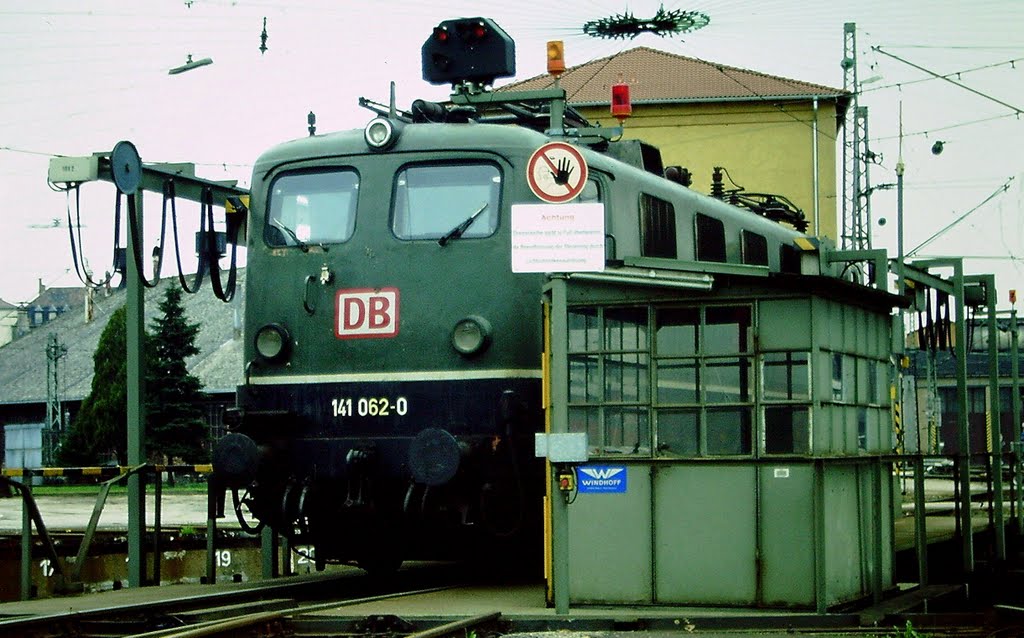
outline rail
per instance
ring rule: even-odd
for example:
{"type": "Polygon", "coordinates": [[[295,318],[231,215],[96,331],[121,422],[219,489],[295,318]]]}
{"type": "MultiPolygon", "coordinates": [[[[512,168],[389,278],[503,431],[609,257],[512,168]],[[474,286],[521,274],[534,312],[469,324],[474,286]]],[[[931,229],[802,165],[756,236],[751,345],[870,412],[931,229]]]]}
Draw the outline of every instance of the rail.
{"type": "Polygon", "coordinates": [[[0,619],[0,638],[31,636],[116,636],[141,635],[149,637],[243,635],[245,627],[262,627],[268,629],[259,635],[294,635],[294,631],[280,634],[281,620],[350,606],[375,603],[403,597],[445,591],[466,580],[466,572],[450,564],[418,564],[404,569],[391,580],[375,579],[355,570],[314,577],[307,576],[270,582],[263,581],[240,587],[215,588],[197,595],[168,595],[157,600],[138,600],[125,590],[119,602],[96,607],[88,606],[91,597],[80,598],[58,612],[0,619]]]}

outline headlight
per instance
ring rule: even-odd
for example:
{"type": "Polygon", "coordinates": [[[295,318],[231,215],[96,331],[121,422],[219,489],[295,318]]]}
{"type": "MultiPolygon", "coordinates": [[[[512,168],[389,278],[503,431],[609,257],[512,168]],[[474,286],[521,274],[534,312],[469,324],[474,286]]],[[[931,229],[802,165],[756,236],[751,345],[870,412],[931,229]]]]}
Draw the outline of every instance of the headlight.
{"type": "Polygon", "coordinates": [[[377,117],[370,121],[366,126],[364,130],[364,138],[367,144],[374,150],[383,150],[388,148],[396,142],[399,135],[399,129],[397,123],[383,117],[377,117]]]}
{"type": "Polygon", "coordinates": [[[453,347],[461,354],[469,356],[483,351],[490,342],[490,325],[484,318],[476,316],[469,316],[457,322],[452,331],[451,340],[453,347]]]}
{"type": "Polygon", "coordinates": [[[258,355],[267,362],[279,363],[287,359],[290,353],[291,339],[287,330],[279,324],[267,324],[257,331],[255,337],[255,348],[258,355]]]}

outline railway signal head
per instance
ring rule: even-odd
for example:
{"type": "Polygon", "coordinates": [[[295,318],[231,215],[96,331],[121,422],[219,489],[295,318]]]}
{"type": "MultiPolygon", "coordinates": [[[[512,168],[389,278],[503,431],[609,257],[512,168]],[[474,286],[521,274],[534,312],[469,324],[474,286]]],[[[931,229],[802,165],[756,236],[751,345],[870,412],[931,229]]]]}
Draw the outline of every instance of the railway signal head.
{"type": "Polygon", "coordinates": [[[498,77],[507,77],[515,74],[515,49],[513,40],[495,23],[487,17],[449,19],[437,25],[422,47],[422,67],[424,80],[434,84],[457,84],[465,81],[481,85],[491,84],[498,77]]]}

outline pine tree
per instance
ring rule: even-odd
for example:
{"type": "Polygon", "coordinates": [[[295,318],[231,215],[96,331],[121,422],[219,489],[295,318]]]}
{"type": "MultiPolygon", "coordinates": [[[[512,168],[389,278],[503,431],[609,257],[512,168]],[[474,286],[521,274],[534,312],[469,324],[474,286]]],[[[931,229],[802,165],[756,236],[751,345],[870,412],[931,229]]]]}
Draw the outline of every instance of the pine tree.
{"type": "Polygon", "coordinates": [[[163,301],[158,305],[162,315],[155,318],[151,326],[152,334],[148,341],[146,386],[147,408],[147,432],[146,436],[148,457],[154,461],[199,463],[208,459],[208,430],[202,407],[204,397],[201,382],[187,370],[186,359],[198,353],[195,341],[199,331],[199,324],[187,321],[181,300],[182,292],[179,287],[172,285],[167,287],[163,301]]]}
{"type": "Polygon", "coordinates": [[[102,333],[93,357],[94,363],[94,374],[90,393],[83,401],[63,440],[57,459],[61,465],[96,465],[110,460],[113,455],[121,465],[127,463],[127,347],[126,308],[122,306],[113,313],[102,333]]]}

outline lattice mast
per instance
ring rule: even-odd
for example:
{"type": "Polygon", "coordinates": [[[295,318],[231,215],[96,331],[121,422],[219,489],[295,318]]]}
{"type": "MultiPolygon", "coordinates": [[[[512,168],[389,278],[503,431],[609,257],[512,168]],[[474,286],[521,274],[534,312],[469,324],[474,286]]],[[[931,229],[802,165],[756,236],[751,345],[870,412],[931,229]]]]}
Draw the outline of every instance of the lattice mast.
{"type": "Polygon", "coordinates": [[[857,72],[856,30],[855,23],[844,23],[844,55],[841,65],[844,70],[844,90],[853,96],[843,128],[843,188],[841,248],[848,250],[871,249],[868,161],[872,156],[868,148],[867,121],[868,117],[867,108],[859,106],[859,88],[857,72]]]}
{"type": "Polygon", "coordinates": [[[46,349],[47,365],[47,419],[43,434],[43,466],[50,467],[55,461],[56,453],[59,447],[60,438],[64,430],[64,422],[60,376],[60,359],[67,354],[67,347],[60,342],[56,333],[50,333],[46,349]]]}

